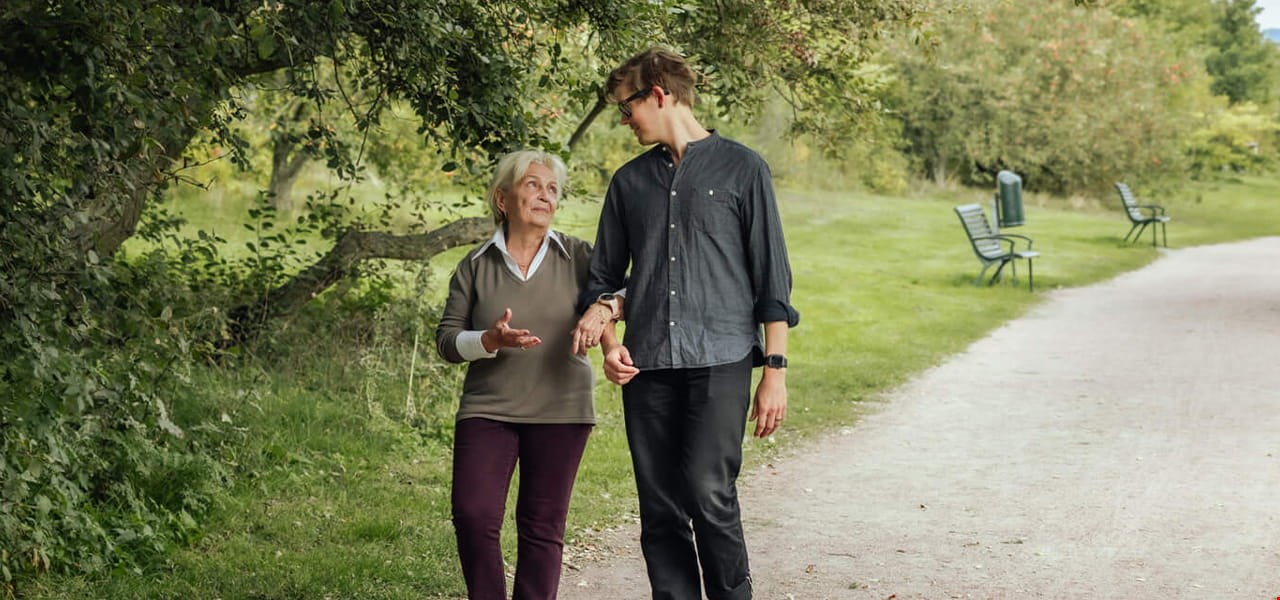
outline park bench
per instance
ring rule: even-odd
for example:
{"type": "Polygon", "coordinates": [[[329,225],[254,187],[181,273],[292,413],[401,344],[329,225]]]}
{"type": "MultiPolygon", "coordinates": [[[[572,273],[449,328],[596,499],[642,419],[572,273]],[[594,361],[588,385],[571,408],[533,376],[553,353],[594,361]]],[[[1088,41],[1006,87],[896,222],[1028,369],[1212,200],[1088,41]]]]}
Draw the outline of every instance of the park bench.
{"type": "Polygon", "coordinates": [[[1119,193],[1125,211],[1132,225],[1123,241],[1130,242],[1129,236],[1133,236],[1132,243],[1136,243],[1146,228],[1151,224],[1153,232],[1153,247],[1157,245],[1157,227],[1162,235],[1165,247],[1167,247],[1167,233],[1166,224],[1171,218],[1165,214],[1165,210],[1162,206],[1155,204],[1139,204],[1128,185],[1122,182],[1117,182],[1115,187],[1119,193]],[[1136,229],[1137,234],[1133,235],[1136,229]]]}
{"type": "Polygon", "coordinates": [[[1000,234],[993,229],[982,206],[976,203],[958,206],[954,209],[963,226],[975,253],[982,264],[982,270],[974,281],[975,285],[981,283],[989,266],[998,265],[988,284],[992,285],[998,281],[1005,266],[1013,263],[1011,280],[1016,281],[1016,259],[1026,259],[1028,268],[1029,290],[1034,291],[1034,276],[1032,260],[1040,254],[1032,249],[1033,241],[1030,237],[1014,234],[1000,234]],[[1017,250],[1018,240],[1025,242],[1025,249],[1017,250]]]}

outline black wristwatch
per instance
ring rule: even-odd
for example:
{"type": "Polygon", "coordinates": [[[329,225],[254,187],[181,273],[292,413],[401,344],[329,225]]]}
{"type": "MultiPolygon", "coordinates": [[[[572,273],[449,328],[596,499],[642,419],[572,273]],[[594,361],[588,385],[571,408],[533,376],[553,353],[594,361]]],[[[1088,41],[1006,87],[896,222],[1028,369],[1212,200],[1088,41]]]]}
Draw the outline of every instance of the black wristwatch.
{"type": "Polygon", "coordinates": [[[785,355],[779,354],[771,354],[765,356],[764,366],[767,368],[780,369],[785,369],[787,366],[787,360],[785,355]]]}

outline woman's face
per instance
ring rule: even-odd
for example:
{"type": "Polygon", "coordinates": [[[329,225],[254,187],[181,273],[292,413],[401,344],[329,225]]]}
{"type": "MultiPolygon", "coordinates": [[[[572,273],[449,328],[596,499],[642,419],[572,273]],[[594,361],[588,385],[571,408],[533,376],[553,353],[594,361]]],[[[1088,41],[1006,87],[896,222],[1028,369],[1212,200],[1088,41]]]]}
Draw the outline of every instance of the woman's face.
{"type": "Polygon", "coordinates": [[[499,189],[498,206],[506,216],[509,226],[519,228],[549,229],[554,216],[561,191],[554,172],[548,166],[535,162],[530,164],[525,173],[514,182],[510,193],[499,189]]]}

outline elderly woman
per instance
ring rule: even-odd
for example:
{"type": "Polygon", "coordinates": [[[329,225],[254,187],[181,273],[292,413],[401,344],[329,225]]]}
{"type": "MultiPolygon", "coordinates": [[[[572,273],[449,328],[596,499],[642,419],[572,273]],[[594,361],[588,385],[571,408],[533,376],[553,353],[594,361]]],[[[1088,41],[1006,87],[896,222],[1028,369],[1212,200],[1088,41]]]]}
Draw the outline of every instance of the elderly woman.
{"type": "Polygon", "coordinates": [[[487,198],[497,226],[494,236],[463,257],[452,276],[447,301],[436,335],[438,352],[449,362],[469,362],[457,417],[453,464],[452,511],[462,569],[471,600],[506,599],[500,536],[507,494],[514,468],[519,464],[520,480],[516,510],[518,540],[514,595],[517,599],[555,599],[560,578],[564,528],[572,487],[594,421],[592,368],[584,352],[587,339],[597,344],[607,322],[616,316],[603,304],[587,309],[601,326],[583,331],[574,307],[588,275],[590,244],[550,229],[568,172],[560,158],[542,151],[526,150],[505,155],[499,162],[487,198]]]}

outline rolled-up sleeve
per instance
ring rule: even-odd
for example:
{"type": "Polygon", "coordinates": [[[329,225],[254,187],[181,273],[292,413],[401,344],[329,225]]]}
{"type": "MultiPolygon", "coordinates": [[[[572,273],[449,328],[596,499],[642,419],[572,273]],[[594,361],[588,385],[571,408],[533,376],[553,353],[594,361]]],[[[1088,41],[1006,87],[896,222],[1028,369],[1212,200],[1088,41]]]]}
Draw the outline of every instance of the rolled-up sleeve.
{"type": "Polygon", "coordinates": [[[799,321],[799,313],[791,304],[792,275],[779,212],[768,166],[762,163],[747,190],[744,202],[744,213],[749,241],[748,250],[754,297],[753,313],[757,321],[763,323],[785,321],[789,327],[795,327],[799,321]]]}

